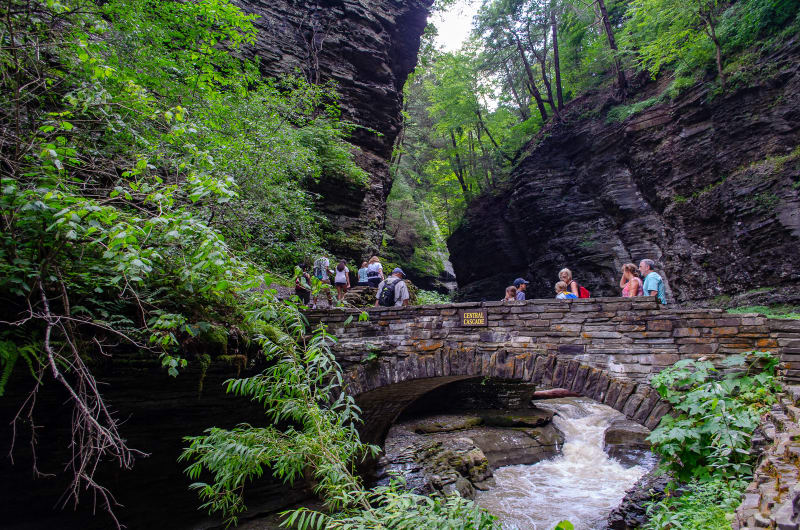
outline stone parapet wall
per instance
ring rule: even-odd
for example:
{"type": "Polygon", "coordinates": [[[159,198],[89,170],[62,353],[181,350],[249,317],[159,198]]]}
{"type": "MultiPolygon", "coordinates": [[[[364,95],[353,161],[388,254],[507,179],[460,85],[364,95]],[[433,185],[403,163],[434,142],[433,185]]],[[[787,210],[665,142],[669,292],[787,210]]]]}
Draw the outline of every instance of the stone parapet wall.
{"type": "Polygon", "coordinates": [[[800,382],[800,321],[768,319],[756,314],[731,314],[713,309],[682,309],[662,308],[653,296],[633,298],[604,298],[569,300],[542,299],[519,302],[476,302],[394,308],[369,308],[369,321],[357,321],[361,310],[345,309],[306,312],[311,323],[324,322],[339,339],[336,350],[341,361],[356,363],[369,357],[393,355],[426,355],[445,350],[482,355],[502,351],[508,354],[536,353],[551,354],[604,370],[611,376],[644,383],[655,373],[681,359],[702,357],[714,361],[721,360],[727,355],[754,350],[771,351],[783,357],[786,380],[800,382]],[[486,309],[488,321],[486,327],[465,327],[461,325],[460,310],[486,309]]]}

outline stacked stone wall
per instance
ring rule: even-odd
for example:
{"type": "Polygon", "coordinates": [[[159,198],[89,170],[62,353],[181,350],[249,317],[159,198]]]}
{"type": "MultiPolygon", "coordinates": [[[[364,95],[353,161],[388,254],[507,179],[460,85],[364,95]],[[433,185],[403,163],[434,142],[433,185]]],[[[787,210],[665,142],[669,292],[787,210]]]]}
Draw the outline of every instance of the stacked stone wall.
{"type": "Polygon", "coordinates": [[[670,408],[648,384],[652,375],[684,358],[702,358],[718,363],[729,355],[755,350],[770,351],[783,357],[783,376],[795,381],[800,373],[800,321],[770,320],[756,314],[728,314],[718,310],[663,309],[653,297],[642,297],[633,299],[605,298],[566,301],[549,299],[520,302],[463,303],[395,308],[370,308],[368,321],[358,321],[361,310],[345,309],[307,312],[310,323],[324,322],[339,339],[334,351],[343,365],[349,392],[357,397],[365,424],[361,432],[367,440],[378,442],[404,408],[429,391],[449,382],[475,377],[491,377],[529,382],[543,388],[564,388],[613,407],[631,419],[652,429],[670,408]],[[487,327],[463,327],[460,313],[486,310],[487,327]]]}
{"type": "Polygon", "coordinates": [[[469,352],[475,357],[502,351],[507,354],[538,353],[551,354],[602,369],[614,376],[639,382],[647,382],[653,374],[683,358],[704,358],[717,362],[728,355],[754,350],[769,351],[782,355],[787,380],[800,382],[800,321],[768,319],[757,314],[731,314],[713,309],[662,309],[653,297],[607,298],[568,300],[533,300],[522,302],[487,302],[416,306],[403,308],[369,308],[369,321],[357,322],[359,310],[312,311],[306,314],[312,323],[323,321],[338,338],[337,355],[345,362],[361,362],[366,356],[419,355],[444,351],[469,352]],[[462,327],[460,320],[460,310],[486,309],[488,320],[487,327],[462,327]],[[344,322],[352,315],[353,321],[345,326],[344,322]]]}

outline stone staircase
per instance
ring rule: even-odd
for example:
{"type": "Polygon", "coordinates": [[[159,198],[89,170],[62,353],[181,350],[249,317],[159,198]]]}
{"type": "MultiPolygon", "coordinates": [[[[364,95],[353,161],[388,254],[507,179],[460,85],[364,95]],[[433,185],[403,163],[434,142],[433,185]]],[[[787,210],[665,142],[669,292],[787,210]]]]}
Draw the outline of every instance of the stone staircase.
{"type": "Polygon", "coordinates": [[[732,523],[733,530],[748,530],[764,528],[782,530],[800,530],[800,386],[786,386],[778,401],[767,414],[758,434],[754,436],[753,442],[756,449],[765,446],[753,480],[746,490],[744,498],[735,515],[735,519],[732,523]]]}

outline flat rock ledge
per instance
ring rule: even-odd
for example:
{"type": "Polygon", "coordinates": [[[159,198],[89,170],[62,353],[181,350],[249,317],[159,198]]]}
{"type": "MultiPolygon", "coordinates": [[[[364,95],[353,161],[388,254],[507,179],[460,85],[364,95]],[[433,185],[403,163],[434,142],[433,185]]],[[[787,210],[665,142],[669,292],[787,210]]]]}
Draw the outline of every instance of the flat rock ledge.
{"type": "Polygon", "coordinates": [[[411,420],[394,425],[388,435],[384,454],[378,461],[376,477],[378,484],[388,484],[393,474],[405,478],[407,488],[421,494],[458,492],[464,498],[473,498],[476,489],[481,490],[494,486],[493,470],[506,465],[532,464],[558,455],[564,440],[563,434],[551,423],[553,412],[540,410],[520,411],[481,410],[473,413],[438,415],[411,420]]]}

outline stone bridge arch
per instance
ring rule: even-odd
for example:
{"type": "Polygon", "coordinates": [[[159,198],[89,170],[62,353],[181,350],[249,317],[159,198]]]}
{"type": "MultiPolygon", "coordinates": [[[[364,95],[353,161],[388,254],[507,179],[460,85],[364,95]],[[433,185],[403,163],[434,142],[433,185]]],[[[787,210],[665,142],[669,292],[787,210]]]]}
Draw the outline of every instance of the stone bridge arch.
{"type": "Polygon", "coordinates": [[[682,359],[702,357],[717,363],[727,356],[753,350],[771,351],[782,357],[784,379],[791,383],[800,383],[800,321],[768,319],[756,314],[727,314],[717,309],[688,309],[664,308],[652,297],[561,300],[533,300],[518,302],[474,302],[394,308],[368,308],[369,320],[358,322],[359,309],[310,310],[305,314],[312,325],[324,322],[339,339],[334,350],[347,375],[348,387],[362,407],[365,424],[362,431],[366,440],[379,443],[392,423],[409,403],[444,384],[468,378],[487,377],[528,382],[543,388],[565,388],[613,407],[633,420],[652,429],[669,409],[648,383],[652,375],[682,359]],[[481,311],[483,318],[467,318],[464,313],[472,317],[481,311]]]}
{"type": "Polygon", "coordinates": [[[671,409],[647,383],[618,378],[601,369],[574,360],[541,353],[510,353],[503,350],[483,354],[467,350],[444,349],[432,355],[418,355],[388,356],[367,364],[350,365],[345,372],[349,392],[356,397],[357,404],[361,407],[364,423],[360,430],[364,441],[381,444],[391,426],[408,406],[435,389],[454,382],[477,378],[488,378],[532,384],[538,389],[562,388],[605,404],[623,413],[629,418],[651,429],[657,425],[661,417],[671,409]]]}

